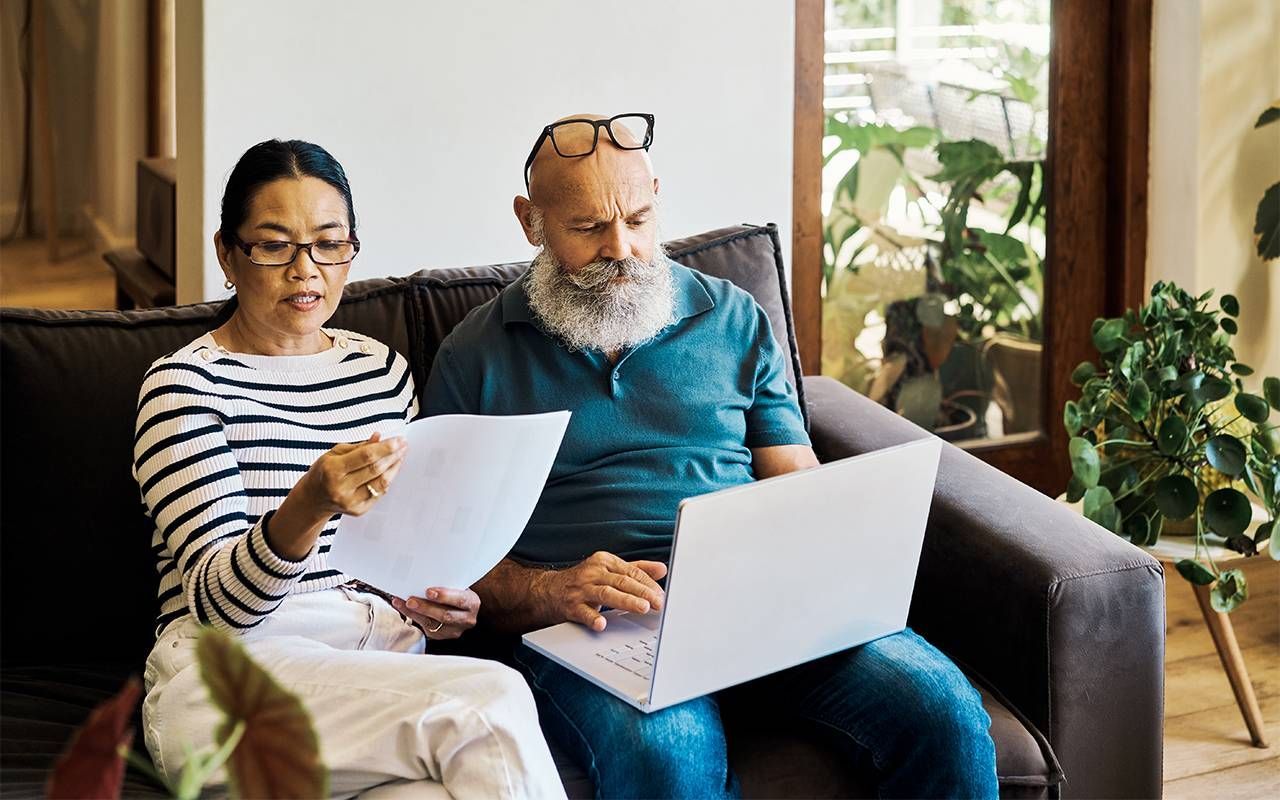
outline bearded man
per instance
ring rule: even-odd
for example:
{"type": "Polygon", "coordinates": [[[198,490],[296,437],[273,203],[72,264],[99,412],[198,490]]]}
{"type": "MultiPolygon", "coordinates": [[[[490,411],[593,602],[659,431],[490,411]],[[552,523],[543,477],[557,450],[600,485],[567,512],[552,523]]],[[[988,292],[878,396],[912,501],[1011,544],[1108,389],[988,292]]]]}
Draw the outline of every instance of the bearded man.
{"type": "MultiPolygon", "coordinates": [[[[573,415],[541,498],[512,553],[472,588],[481,596],[480,625],[492,632],[516,634],[570,620],[603,631],[602,607],[643,613],[660,608],[677,507],[683,498],[818,465],[766,314],[745,290],[671,262],[658,244],[658,187],[647,154],[653,131],[652,116],[579,114],[544,127],[525,166],[529,197],[515,197],[514,211],[530,244],[540,248],[529,270],[488,303],[472,311],[443,342],[424,391],[424,413],[523,414],[569,409],[573,415]]],[[[544,729],[587,771],[601,797],[719,797],[737,794],[719,711],[722,702],[748,702],[756,713],[834,731],[850,763],[878,781],[880,796],[996,797],[994,749],[979,696],[954,663],[909,630],[715,694],[646,715],[561,666],[512,641],[509,659],[523,671],[539,702],[544,729]]],[[[787,624],[786,599],[765,587],[741,602],[767,625],[787,624]]]]}

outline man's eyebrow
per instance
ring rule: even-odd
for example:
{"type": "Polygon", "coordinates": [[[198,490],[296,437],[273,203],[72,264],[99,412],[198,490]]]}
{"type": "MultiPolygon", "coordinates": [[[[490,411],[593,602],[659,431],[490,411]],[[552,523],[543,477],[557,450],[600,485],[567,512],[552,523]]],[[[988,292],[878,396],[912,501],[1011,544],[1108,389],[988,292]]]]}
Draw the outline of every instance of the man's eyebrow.
{"type": "Polygon", "coordinates": [[[599,217],[587,215],[589,216],[580,216],[569,219],[569,224],[574,225],[593,224],[600,221],[599,217]]]}
{"type": "Polygon", "coordinates": [[[630,219],[648,214],[652,212],[653,208],[653,204],[649,204],[630,213],[627,218],[630,219]]]}

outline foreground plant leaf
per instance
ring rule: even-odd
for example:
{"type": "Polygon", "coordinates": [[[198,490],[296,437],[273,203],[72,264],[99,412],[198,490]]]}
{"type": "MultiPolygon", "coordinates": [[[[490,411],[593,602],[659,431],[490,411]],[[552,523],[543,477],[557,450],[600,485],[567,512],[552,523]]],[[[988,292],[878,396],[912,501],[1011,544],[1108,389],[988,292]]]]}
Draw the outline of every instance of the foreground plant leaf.
{"type": "Polygon", "coordinates": [[[219,744],[226,743],[239,721],[244,723],[243,736],[227,763],[234,795],[246,798],[278,798],[323,797],[328,795],[328,774],[320,759],[319,744],[308,714],[298,698],[278,685],[270,675],[250,659],[241,646],[227,635],[213,629],[202,631],[197,647],[197,654],[203,680],[208,688],[212,702],[228,716],[214,737],[219,744]]]}
{"type": "Polygon", "coordinates": [[[126,764],[121,752],[131,746],[134,733],[129,723],[142,694],[142,685],[136,677],[131,677],[117,695],[96,707],[75,735],[53,769],[46,787],[46,796],[52,800],[79,798],[115,798],[120,796],[126,764]]]}
{"type": "Polygon", "coordinates": [[[1184,475],[1168,475],[1157,481],[1155,489],[1155,501],[1161,513],[1170,519],[1177,520],[1185,519],[1195,513],[1199,500],[1198,491],[1193,481],[1184,475]]]}

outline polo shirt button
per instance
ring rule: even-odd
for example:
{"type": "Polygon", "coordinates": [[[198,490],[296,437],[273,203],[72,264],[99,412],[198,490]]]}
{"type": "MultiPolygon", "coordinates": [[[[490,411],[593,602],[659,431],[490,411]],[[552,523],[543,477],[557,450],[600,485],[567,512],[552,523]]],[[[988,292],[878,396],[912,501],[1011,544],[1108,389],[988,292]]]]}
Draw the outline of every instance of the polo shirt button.
{"type": "Polygon", "coordinates": [[[615,381],[620,379],[620,373],[619,371],[615,371],[612,376],[615,381]]]}

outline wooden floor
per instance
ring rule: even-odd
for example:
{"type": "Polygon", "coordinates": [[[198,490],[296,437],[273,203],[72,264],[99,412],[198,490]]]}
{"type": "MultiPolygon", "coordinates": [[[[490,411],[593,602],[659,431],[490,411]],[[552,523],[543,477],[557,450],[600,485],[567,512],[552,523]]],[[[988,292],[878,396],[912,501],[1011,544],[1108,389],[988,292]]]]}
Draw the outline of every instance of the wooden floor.
{"type": "MultiPolygon", "coordinates": [[[[1168,631],[1166,654],[1165,793],[1168,798],[1212,798],[1219,800],[1275,796],[1280,785],[1280,565],[1263,557],[1250,560],[1244,568],[1252,597],[1231,617],[1265,717],[1270,749],[1253,748],[1190,587],[1174,572],[1167,577],[1168,631]]],[[[114,280],[99,254],[78,243],[63,243],[64,251],[75,254],[51,265],[43,241],[24,241],[0,247],[0,305],[54,308],[111,308],[114,304],[114,280]]]]}
{"type": "Polygon", "coordinates": [[[1243,567],[1251,594],[1247,602],[1230,616],[1263,713],[1268,749],[1252,747],[1242,718],[1189,584],[1172,571],[1166,577],[1167,597],[1166,692],[1164,757],[1165,797],[1224,800],[1280,796],[1280,565],[1263,556],[1248,560],[1243,567]]]}
{"type": "Polygon", "coordinates": [[[69,309],[110,309],[115,307],[115,288],[114,275],[97,252],[85,241],[65,240],[59,244],[60,259],[51,263],[44,240],[25,239],[0,246],[0,306],[69,309]]]}

